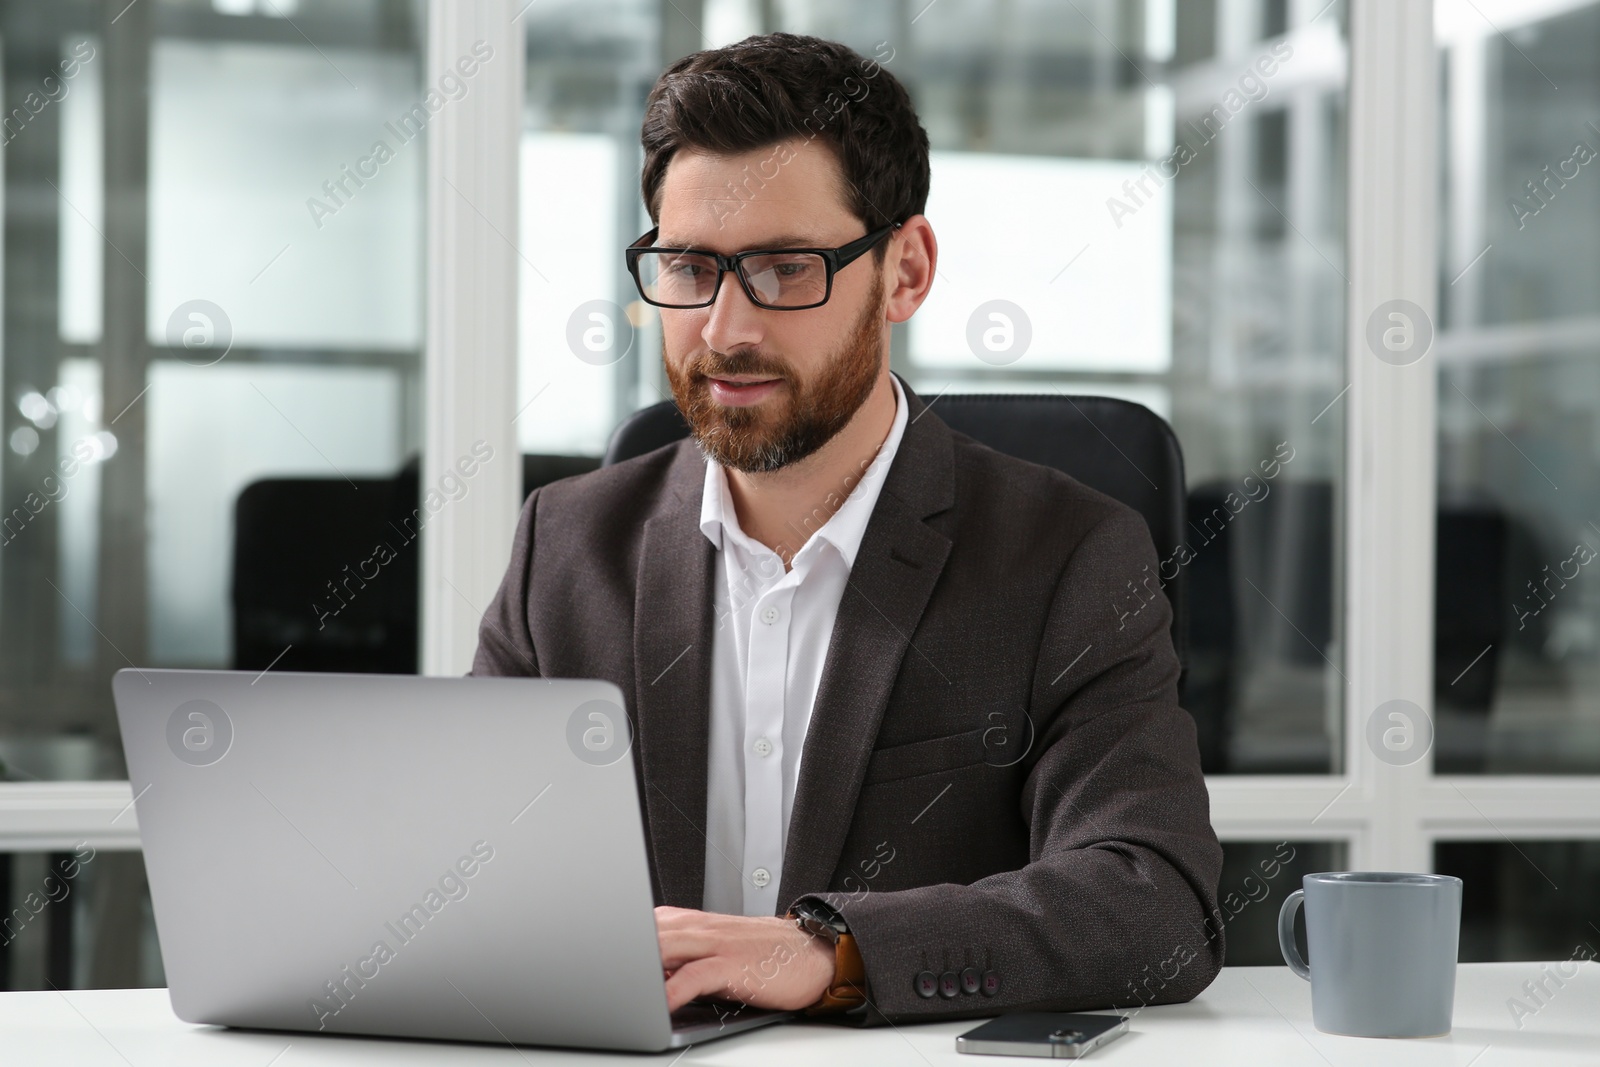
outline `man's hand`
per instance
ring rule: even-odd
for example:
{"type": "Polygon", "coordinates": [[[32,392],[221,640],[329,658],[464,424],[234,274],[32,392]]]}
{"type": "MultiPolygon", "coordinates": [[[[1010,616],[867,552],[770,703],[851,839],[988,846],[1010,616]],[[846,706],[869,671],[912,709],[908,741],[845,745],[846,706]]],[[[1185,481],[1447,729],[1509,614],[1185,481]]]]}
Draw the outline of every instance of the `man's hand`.
{"type": "Polygon", "coordinates": [[[663,906],[655,909],[661,954],[665,971],[669,1010],[673,1011],[699,996],[733,1000],[763,1008],[798,1010],[815,1004],[834,980],[835,952],[833,945],[798,928],[792,919],[736,916],[663,906]]]}

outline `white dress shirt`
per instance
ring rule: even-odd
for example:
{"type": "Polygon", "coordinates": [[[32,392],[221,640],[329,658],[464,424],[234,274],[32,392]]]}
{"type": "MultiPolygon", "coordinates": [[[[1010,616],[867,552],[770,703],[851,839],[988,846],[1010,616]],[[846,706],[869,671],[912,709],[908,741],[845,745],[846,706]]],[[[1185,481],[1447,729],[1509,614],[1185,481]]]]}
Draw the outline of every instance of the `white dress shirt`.
{"type": "Polygon", "coordinates": [[[907,421],[907,408],[899,381],[891,375],[897,413],[884,443],[836,512],[822,526],[796,529],[786,545],[794,554],[787,573],[778,554],[745,534],[740,527],[722,466],[708,457],[699,527],[717,549],[721,580],[716,582],[710,701],[704,911],[770,917],[791,903],[778,900],[789,824],[804,743],[840,599],[886,475],[899,446],[907,421]]]}

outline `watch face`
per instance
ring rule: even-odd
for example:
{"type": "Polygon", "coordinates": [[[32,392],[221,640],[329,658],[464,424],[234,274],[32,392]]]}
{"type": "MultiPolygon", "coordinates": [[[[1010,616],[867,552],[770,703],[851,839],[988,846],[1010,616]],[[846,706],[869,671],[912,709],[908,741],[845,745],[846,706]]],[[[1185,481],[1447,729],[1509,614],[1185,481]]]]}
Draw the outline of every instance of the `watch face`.
{"type": "Polygon", "coordinates": [[[830,907],[815,901],[802,901],[794,910],[796,917],[801,928],[816,936],[822,937],[833,943],[848,929],[841,916],[830,907]]]}

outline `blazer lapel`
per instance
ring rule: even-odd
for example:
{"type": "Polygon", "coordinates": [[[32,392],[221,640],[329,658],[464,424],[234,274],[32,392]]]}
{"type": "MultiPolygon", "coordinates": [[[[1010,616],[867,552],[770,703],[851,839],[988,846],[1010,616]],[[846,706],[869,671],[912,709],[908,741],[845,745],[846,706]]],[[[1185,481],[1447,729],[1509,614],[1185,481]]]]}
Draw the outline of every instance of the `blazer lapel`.
{"type": "Polygon", "coordinates": [[[782,910],[804,893],[826,890],[838,864],[882,717],[911,639],[950,552],[950,540],[922,520],[949,508],[954,502],[953,439],[950,431],[902,381],[908,405],[908,423],[868,524],[837,613],[805,741],[785,851],[778,905],[782,910]]]}
{"type": "Polygon", "coordinates": [[[698,909],[703,903],[713,588],[715,548],[698,527],[706,460],[691,439],[683,441],[668,471],[663,505],[645,523],[637,574],[633,641],[637,728],[636,749],[657,899],[668,905],[698,909]]]}

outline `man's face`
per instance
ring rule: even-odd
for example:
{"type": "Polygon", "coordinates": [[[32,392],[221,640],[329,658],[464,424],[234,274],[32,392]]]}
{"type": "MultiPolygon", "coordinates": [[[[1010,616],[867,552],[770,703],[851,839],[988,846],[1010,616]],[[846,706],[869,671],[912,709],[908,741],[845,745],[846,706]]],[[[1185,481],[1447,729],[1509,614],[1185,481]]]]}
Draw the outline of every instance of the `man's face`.
{"type": "MultiPolygon", "coordinates": [[[[714,305],[697,310],[661,309],[666,371],[677,403],[703,449],[720,464],[750,473],[774,470],[806,458],[834,437],[866,401],[882,371],[886,328],[883,279],[877,259],[869,252],[835,274],[830,299],[818,308],[779,312],[754,306],[733,274],[724,276],[714,305]]],[[[796,140],[734,156],[682,150],[670,162],[660,189],[658,246],[699,248],[729,254],[748,250],[788,247],[836,248],[865,235],[865,224],[846,207],[841,169],[832,151],[819,143],[796,140]]]]}

